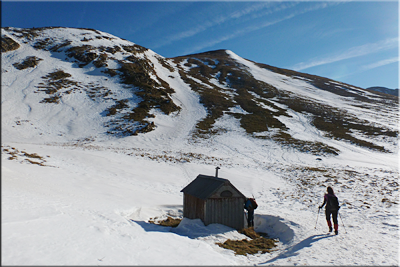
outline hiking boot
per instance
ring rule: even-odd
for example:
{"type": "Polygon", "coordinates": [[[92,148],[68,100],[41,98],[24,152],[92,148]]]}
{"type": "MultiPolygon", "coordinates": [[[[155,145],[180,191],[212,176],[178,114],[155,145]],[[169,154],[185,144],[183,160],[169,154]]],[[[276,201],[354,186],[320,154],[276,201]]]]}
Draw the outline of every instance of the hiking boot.
{"type": "Polygon", "coordinates": [[[335,230],[335,235],[338,235],[338,230],[335,230]]]}
{"type": "Polygon", "coordinates": [[[331,231],[333,230],[331,226],[329,228],[329,232],[333,232],[331,231]]]}

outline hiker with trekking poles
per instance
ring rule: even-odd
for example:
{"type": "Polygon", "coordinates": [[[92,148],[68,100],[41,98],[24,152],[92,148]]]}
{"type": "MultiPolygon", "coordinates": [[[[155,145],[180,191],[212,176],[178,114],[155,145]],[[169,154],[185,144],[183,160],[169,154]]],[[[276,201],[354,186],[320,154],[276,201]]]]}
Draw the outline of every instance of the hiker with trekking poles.
{"type": "MultiPolygon", "coordinates": [[[[335,235],[338,235],[338,218],[337,220],[339,210],[340,208],[339,204],[338,199],[335,195],[333,190],[329,185],[327,188],[327,192],[324,196],[324,200],[323,204],[319,206],[318,215],[320,210],[323,206],[325,206],[325,210],[326,220],[329,228],[329,232],[332,232],[333,228],[332,230],[331,216],[332,214],[332,217],[334,225],[335,235]]],[[[318,221],[318,216],[317,219],[318,221]]]]}

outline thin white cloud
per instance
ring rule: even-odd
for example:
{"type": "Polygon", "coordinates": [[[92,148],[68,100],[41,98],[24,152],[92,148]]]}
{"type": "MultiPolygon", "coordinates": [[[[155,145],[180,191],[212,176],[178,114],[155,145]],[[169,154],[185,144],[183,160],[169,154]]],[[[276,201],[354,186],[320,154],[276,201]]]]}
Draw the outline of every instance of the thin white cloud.
{"type": "Polygon", "coordinates": [[[208,21],[202,21],[201,24],[190,29],[165,38],[163,41],[153,46],[153,48],[158,48],[172,43],[195,35],[215,26],[226,22],[230,20],[238,19],[242,17],[253,13],[262,10],[271,6],[271,2],[262,2],[251,6],[239,11],[235,11],[229,14],[224,16],[224,15],[220,16],[208,21]]]}
{"type": "MultiPolygon", "coordinates": [[[[246,27],[247,28],[240,29],[230,34],[225,35],[220,37],[220,38],[209,41],[187,50],[184,54],[189,54],[203,49],[209,47],[213,46],[224,41],[230,40],[251,32],[265,28],[278,23],[292,18],[299,15],[312,11],[325,8],[332,5],[336,5],[338,3],[331,3],[325,2],[327,3],[319,3],[304,9],[295,11],[291,14],[285,16],[285,17],[272,21],[268,21],[262,24],[258,24],[246,27]]],[[[285,5],[280,8],[275,10],[280,10],[283,8],[287,8],[292,6],[285,5]]]]}
{"type": "Polygon", "coordinates": [[[359,46],[353,47],[339,54],[322,58],[314,59],[308,62],[301,62],[290,68],[292,69],[298,71],[299,71],[313,67],[332,63],[352,58],[366,55],[378,52],[384,50],[390,49],[398,47],[398,38],[388,38],[390,39],[383,40],[376,43],[371,43],[359,46]]]}
{"type": "Polygon", "coordinates": [[[366,70],[368,70],[376,68],[390,64],[394,63],[399,62],[399,58],[398,57],[395,57],[391,58],[383,60],[370,64],[362,66],[362,68],[361,69],[365,71],[366,70]]]}
{"type": "Polygon", "coordinates": [[[257,25],[238,30],[230,34],[222,36],[221,37],[217,39],[213,39],[209,41],[192,48],[186,51],[184,54],[188,54],[204,49],[204,48],[213,46],[224,41],[226,41],[237,37],[253,31],[258,30],[262,28],[267,27],[282,21],[290,18],[294,16],[288,16],[282,19],[270,22],[265,23],[261,25],[257,25]]]}
{"type": "Polygon", "coordinates": [[[269,2],[264,2],[254,5],[250,6],[242,10],[233,12],[233,13],[228,16],[228,19],[235,19],[240,18],[244,16],[258,11],[271,6],[271,3],[269,2]]]}

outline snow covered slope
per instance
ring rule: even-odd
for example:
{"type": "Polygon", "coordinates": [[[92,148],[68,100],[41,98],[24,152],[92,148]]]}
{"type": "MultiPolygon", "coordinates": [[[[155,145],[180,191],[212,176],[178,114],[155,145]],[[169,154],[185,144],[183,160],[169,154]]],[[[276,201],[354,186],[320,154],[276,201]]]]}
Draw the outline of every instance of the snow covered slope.
{"type": "Polygon", "coordinates": [[[222,50],[167,59],[141,46],[100,31],[88,29],[56,28],[24,29],[2,28],[2,264],[35,265],[247,265],[399,265],[399,233],[398,98],[369,91],[328,79],[248,61],[228,50],[222,50]],[[246,196],[254,194],[259,204],[256,214],[255,228],[279,240],[278,246],[271,253],[239,256],[214,244],[229,239],[243,239],[243,235],[228,227],[216,224],[204,226],[201,221],[184,219],[177,228],[164,227],[148,223],[151,218],[182,217],[182,189],[199,174],[213,175],[215,166],[221,167],[220,177],[227,178],[246,196]],[[339,236],[326,235],[327,227],[322,213],[317,213],[328,184],[333,187],[341,203],[339,236]]]}

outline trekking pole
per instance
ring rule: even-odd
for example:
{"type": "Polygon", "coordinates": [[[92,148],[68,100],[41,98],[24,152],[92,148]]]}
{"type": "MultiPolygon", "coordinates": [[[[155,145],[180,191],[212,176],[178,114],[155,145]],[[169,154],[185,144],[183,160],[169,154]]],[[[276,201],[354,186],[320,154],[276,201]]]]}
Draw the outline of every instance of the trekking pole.
{"type": "Polygon", "coordinates": [[[317,224],[320,210],[320,209],[319,207],[317,217],[316,224],[314,229],[316,229],[317,224]]]}
{"type": "Polygon", "coordinates": [[[345,231],[347,235],[347,231],[345,227],[341,216],[339,212],[338,210],[338,212],[339,216],[342,222],[342,224],[345,230],[345,231]]]}

